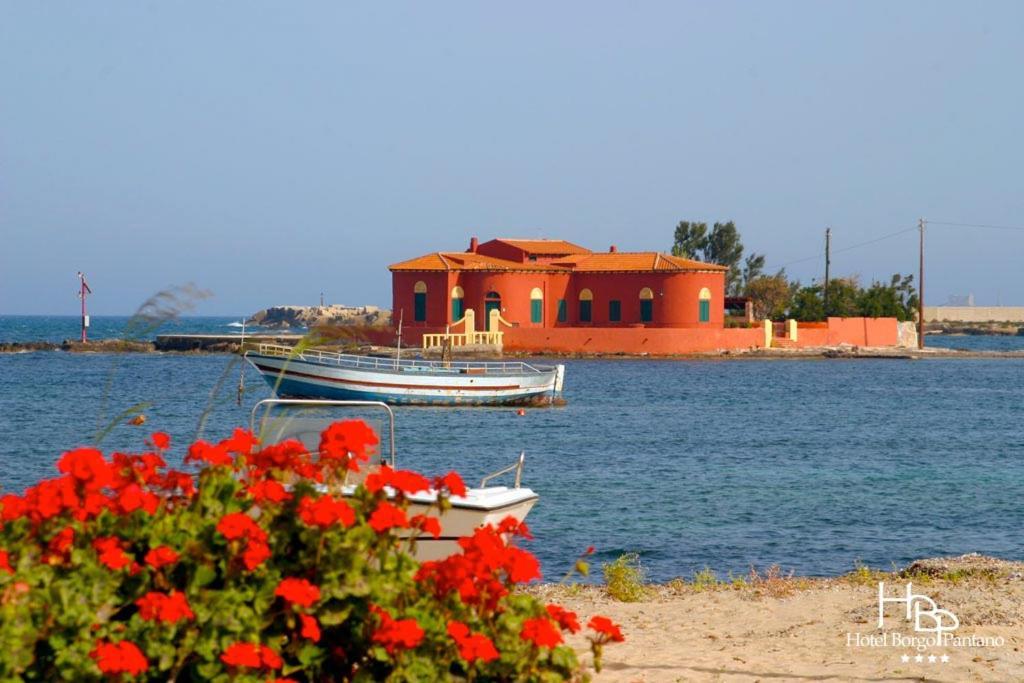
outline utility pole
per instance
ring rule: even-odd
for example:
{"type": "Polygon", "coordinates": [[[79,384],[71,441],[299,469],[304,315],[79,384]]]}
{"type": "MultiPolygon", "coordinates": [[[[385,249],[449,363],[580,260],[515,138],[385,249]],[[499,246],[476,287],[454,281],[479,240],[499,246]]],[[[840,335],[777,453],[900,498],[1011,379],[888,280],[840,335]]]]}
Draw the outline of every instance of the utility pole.
{"type": "Polygon", "coordinates": [[[918,348],[923,350],[925,333],[924,322],[924,248],[925,228],[926,222],[924,218],[919,218],[919,279],[918,292],[919,296],[918,315],[918,348]]]}
{"type": "Polygon", "coordinates": [[[79,297],[81,301],[81,342],[87,342],[87,329],[89,326],[89,318],[87,314],[86,299],[87,294],[92,293],[86,281],[84,274],[80,270],[77,274],[80,280],[80,288],[79,297]]]}
{"type": "Polygon", "coordinates": [[[824,287],[824,313],[827,319],[829,308],[829,293],[830,271],[830,254],[831,232],[831,227],[826,228],[825,251],[825,264],[824,287]]]}

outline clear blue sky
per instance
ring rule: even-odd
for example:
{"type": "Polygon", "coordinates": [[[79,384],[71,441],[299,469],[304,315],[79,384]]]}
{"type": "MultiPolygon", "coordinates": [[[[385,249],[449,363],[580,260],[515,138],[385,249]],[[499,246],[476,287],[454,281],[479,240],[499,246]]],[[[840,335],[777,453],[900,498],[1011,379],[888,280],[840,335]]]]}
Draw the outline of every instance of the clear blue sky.
{"type": "MultiPolygon", "coordinates": [[[[835,250],[915,225],[917,217],[1024,227],[1024,4],[1017,2],[677,2],[659,3],[15,2],[0,1],[0,313],[75,313],[76,270],[88,272],[94,314],[131,313],[150,293],[189,280],[216,293],[197,313],[236,315],[274,304],[316,304],[321,290],[335,304],[390,303],[389,263],[436,250],[464,249],[470,235],[562,237],[595,248],[668,249],[677,220],[736,220],[746,245],[804,281],[821,275],[820,253],[825,225],[833,225],[835,250]]],[[[1024,304],[1024,231],[938,228],[929,230],[928,299],[941,304],[949,294],[973,292],[980,303],[1024,304]]],[[[870,278],[917,270],[916,234],[836,254],[833,272],[870,278]]]]}

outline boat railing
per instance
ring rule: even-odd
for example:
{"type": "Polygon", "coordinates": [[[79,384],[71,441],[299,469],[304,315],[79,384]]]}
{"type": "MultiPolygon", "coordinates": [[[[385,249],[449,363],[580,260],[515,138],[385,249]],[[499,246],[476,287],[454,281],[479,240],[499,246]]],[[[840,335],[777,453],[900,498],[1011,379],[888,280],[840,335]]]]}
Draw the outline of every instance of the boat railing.
{"type": "Polygon", "coordinates": [[[510,466],[487,475],[481,481],[480,488],[485,488],[489,481],[507,473],[515,472],[514,485],[515,490],[521,488],[521,479],[525,461],[525,452],[522,451],[514,464],[510,466]]]}
{"type": "Polygon", "coordinates": [[[542,373],[554,371],[554,366],[536,365],[519,361],[447,361],[443,363],[433,360],[406,359],[348,354],[318,349],[303,349],[282,345],[260,343],[257,348],[257,353],[266,356],[313,362],[345,368],[383,371],[416,370],[442,370],[450,372],[460,372],[488,374],[509,374],[542,373]]]}
{"type": "MultiPolygon", "coordinates": [[[[250,432],[257,435],[263,431],[263,427],[275,407],[288,407],[313,409],[336,408],[363,408],[378,409],[383,411],[387,414],[390,458],[389,466],[396,468],[395,422],[394,413],[390,406],[382,402],[376,401],[301,399],[283,399],[273,398],[260,400],[253,406],[250,417],[250,432]],[[257,414],[262,408],[263,414],[259,422],[260,431],[257,431],[257,414]]],[[[334,420],[328,417],[323,417],[323,428],[326,429],[334,420]]]]}

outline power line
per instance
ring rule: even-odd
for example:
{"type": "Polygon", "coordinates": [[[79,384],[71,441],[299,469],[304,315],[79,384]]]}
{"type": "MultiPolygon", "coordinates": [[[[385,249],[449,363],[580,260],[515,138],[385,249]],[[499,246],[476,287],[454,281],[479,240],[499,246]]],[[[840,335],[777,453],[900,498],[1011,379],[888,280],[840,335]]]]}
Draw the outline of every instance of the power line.
{"type": "MultiPolygon", "coordinates": [[[[913,227],[904,229],[862,242],[838,249],[833,249],[832,254],[841,253],[873,244],[911,232],[916,231],[918,227],[913,227]]],[[[782,269],[795,264],[813,260],[820,260],[820,255],[816,255],[794,260],[778,266],[782,269]]]]}
{"type": "Polygon", "coordinates": [[[1024,231],[1024,227],[1020,226],[1011,226],[975,223],[968,223],[945,221],[940,221],[930,219],[926,220],[929,225],[935,225],[957,227],[968,227],[1017,231],[1024,231]]]}

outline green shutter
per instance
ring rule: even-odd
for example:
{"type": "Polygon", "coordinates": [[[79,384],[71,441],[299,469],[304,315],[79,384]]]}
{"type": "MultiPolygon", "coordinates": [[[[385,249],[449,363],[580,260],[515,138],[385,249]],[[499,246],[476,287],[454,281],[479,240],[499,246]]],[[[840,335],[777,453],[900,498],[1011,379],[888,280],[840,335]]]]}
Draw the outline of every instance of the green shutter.
{"type": "Polygon", "coordinates": [[[651,322],[653,318],[653,301],[649,299],[640,300],[640,322],[651,322]]]}
{"type": "Polygon", "coordinates": [[[464,315],[464,300],[461,298],[452,298],[452,321],[454,322],[460,320],[464,315]]]}
{"type": "Polygon", "coordinates": [[[531,300],[531,323],[541,323],[543,320],[543,301],[539,299],[531,300]]]}
{"type": "Polygon", "coordinates": [[[426,292],[414,293],[414,320],[417,322],[422,322],[426,321],[426,292]]]}
{"type": "Polygon", "coordinates": [[[710,300],[701,300],[699,306],[699,322],[709,322],[710,318],[710,300]]]}
{"type": "Polygon", "coordinates": [[[592,301],[588,300],[579,301],[579,318],[580,322],[591,322],[592,305],[592,301]]]}
{"type": "Polygon", "coordinates": [[[609,300],[609,322],[617,322],[621,321],[621,301],[617,300],[609,300]]]}
{"type": "Polygon", "coordinates": [[[557,320],[561,323],[567,322],[567,307],[565,299],[558,299],[558,305],[557,320]]]}

